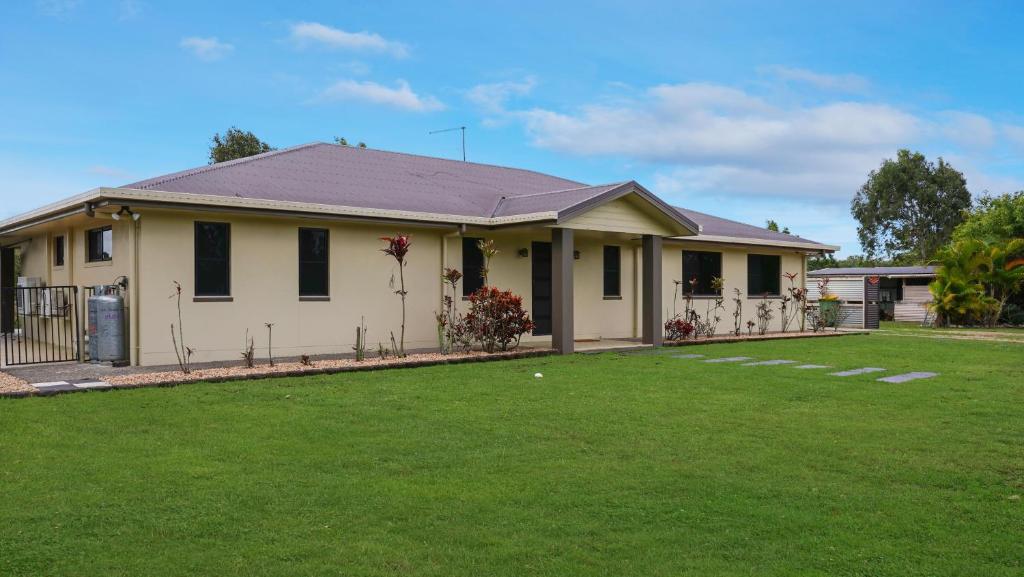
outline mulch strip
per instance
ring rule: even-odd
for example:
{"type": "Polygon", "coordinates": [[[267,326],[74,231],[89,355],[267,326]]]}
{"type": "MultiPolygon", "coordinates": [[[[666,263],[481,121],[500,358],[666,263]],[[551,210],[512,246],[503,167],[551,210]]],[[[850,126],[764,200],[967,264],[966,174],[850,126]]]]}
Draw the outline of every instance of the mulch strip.
{"type": "MultiPolygon", "coordinates": [[[[445,355],[434,353],[416,354],[400,359],[369,359],[359,362],[352,359],[319,360],[308,366],[293,362],[259,366],[252,369],[241,367],[225,367],[206,369],[195,369],[191,373],[169,372],[140,373],[106,378],[112,389],[127,389],[157,387],[168,387],[197,382],[218,383],[284,377],[293,377],[379,370],[494,361],[548,356],[554,352],[550,349],[531,349],[531,350],[502,352],[489,354],[479,352],[445,355]]],[[[0,397],[19,397],[32,396],[40,392],[28,385],[22,385],[30,390],[8,391],[0,388],[0,397]]],[[[55,389],[45,392],[46,396],[69,392],[85,391],[89,389],[59,390],[55,389]]]]}

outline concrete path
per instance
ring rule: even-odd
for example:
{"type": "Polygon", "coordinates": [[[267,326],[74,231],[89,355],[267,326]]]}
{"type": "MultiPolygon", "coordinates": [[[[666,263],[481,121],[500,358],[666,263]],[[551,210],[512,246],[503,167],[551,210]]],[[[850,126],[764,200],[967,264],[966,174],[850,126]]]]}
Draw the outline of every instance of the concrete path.
{"type": "Polygon", "coordinates": [[[730,357],[710,359],[705,360],[704,362],[709,363],[723,363],[732,362],[747,361],[752,359],[751,357],[737,356],[735,357],[730,357]]]}
{"type": "Polygon", "coordinates": [[[825,369],[832,367],[827,365],[809,364],[802,364],[792,368],[799,369],[825,369]]]}
{"type": "Polygon", "coordinates": [[[891,383],[901,383],[913,380],[931,378],[939,375],[938,373],[930,372],[911,372],[905,374],[890,376],[877,379],[877,381],[891,383]]]}
{"type": "Polygon", "coordinates": [[[831,373],[830,374],[834,376],[838,376],[842,377],[859,375],[868,373],[884,371],[887,369],[875,367],[865,367],[861,368],[831,373]]]}
{"type": "Polygon", "coordinates": [[[774,360],[758,361],[746,363],[743,363],[743,366],[772,366],[779,365],[792,364],[796,363],[796,361],[780,359],[776,359],[774,360]]]}
{"type": "Polygon", "coordinates": [[[93,389],[103,390],[112,388],[112,384],[102,381],[87,379],[64,381],[56,381],[39,383],[35,383],[31,385],[37,389],[41,395],[81,391],[93,389]]]}
{"type": "Polygon", "coordinates": [[[672,358],[685,359],[692,359],[703,358],[706,356],[702,354],[682,354],[678,355],[672,355],[672,358]]]}

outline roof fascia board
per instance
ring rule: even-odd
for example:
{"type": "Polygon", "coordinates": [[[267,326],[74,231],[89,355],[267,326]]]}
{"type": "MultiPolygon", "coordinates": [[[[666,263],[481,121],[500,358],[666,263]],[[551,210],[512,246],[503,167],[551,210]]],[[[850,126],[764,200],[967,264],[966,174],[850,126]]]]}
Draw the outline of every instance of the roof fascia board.
{"type": "Polygon", "coordinates": [[[840,250],[839,246],[796,241],[783,241],[712,235],[705,235],[701,234],[696,236],[674,237],[667,240],[682,242],[698,242],[763,246],[787,248],[795,248],[819,252],[834,252],[840,250]]]}

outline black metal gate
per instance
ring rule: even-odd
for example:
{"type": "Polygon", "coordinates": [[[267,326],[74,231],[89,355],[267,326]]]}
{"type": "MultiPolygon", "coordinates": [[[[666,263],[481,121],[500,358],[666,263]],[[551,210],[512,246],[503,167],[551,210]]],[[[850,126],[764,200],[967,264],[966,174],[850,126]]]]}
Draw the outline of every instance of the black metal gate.
{"type": "Polygon", "coordinates": [[[13,322],[0,337],[0,365],[14,366],[44,363],[76,361],[80,359],[80,328],[78,300],[78,286],[55,286],[51,287],[0,287],[0,308],[13,309],[13,322]]]}

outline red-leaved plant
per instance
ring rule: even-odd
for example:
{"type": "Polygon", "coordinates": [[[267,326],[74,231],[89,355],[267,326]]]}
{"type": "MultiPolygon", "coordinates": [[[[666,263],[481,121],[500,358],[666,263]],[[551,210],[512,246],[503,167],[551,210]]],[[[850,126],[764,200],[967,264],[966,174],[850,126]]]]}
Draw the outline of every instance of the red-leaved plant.
{"type": "Polygon", "coordinates": [[[394,283],[394,276],[392,275],[390,285],[395,294],[400,295],[402,304],[402,316],[400,334],[399,346],[395,353],[400,357],[405,357],[404,344],[404,339],[406,320],[406,300],[407,292],[404,283],[404,272],[405,260],[410,248],[411,244],[409,235],[400,233],[394,237],[380,237],[388,245],[380,250],[395,259],[398,264],[399,272],[399,288],[395,290],[394,283]]]}
{"type": "Polygon", "coordinates": [[[664,327],[666,340],[673,341],[680,341],[684,340],[694,333],[695,329],[693,324],[677,316],[666,321],[664,327]]]}
{"type": "Polygon", "coordinates": [[[523,298],[509,291],[502,291],[494,287],[484,286],[469,296],[469,311],[461,321],[461,329],[469,339],[478,343],[485,352],[492,353],[496,350],[504,351],[518,347],[522,335],[534,330],[534,324],[529,315],[523,308],[523,298]]]}

